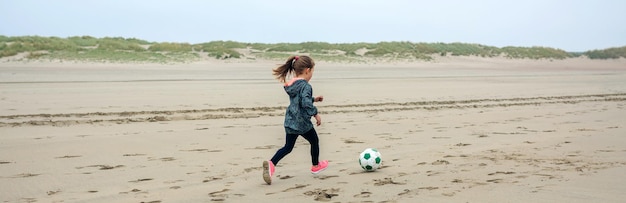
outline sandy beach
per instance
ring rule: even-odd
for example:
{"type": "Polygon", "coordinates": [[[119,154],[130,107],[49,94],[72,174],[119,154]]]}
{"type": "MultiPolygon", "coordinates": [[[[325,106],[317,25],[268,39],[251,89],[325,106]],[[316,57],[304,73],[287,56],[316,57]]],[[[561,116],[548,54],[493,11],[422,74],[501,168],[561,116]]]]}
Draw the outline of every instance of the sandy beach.
{"type": "Polygon", "coordinates": [[[309,145],[303,138],[299,139],[294,150],[277,167],[272,185],[266,185],[261,176],[261,162],[270,158],[284,143],[283,113],[289,101],[280,83],[272,78],[271,71],[281,61],[229,62],[210,61],[176,65],[15,62],[0,62],[0,202],[366,202],[626,202],[626,72],[626,59],[600,60],[573,58],[562,60],[535,60],[465,57],[442,57],[430,62],[347,64],[318,62],[311,84],[315,95],[324,95],[324,102],[317,104],[323,124],[316,128],[320,138],[321,158],[330,160],[329,168],[317,176],[310,173],[309,145]],[[358,165],[358,154],[371,146],[382,152],[383,167],[375,172],[364,172],[358,165]]]}

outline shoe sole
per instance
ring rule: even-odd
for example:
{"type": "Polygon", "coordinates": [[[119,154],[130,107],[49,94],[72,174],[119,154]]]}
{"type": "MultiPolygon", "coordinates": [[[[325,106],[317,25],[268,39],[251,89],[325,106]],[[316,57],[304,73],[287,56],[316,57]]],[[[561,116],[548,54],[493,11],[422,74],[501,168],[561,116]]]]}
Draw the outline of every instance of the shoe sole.
{"type": "Polygon", "coordinates": [[[316,172],[311,171],[312,174],[318,174],[323,171],[327,169],[328,167],[327,165],[327,167],[320,170],[316,172]]]}
{"type": "Polygon", "coordinates": [[[264,161],[263,164],[263,178],[264,180],[268,185],[271,184],[271,180],[270,171],[269,172],[270,168],[269,163],[268,161],[264,161]]]}
{"type": "Polygon", "coordinates": [[[326,169],[325,167],[324,169],[322,169],[316,172],[311,171],[312,174],[318,174],[326,169]]]}

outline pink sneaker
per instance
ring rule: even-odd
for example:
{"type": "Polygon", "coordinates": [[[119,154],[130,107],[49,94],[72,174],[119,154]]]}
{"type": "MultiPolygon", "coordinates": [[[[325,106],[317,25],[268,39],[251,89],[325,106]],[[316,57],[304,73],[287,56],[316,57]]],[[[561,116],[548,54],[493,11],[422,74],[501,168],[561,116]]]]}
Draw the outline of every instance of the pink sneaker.
{"type": "Polygon", "coordinates": [[[271,178],[275,171],[275,167],[272,161],[263,161],[263,178],[264,180],[267,184],[271,184],[271,178]]]}
{"type": "Polygon", "coordinates": [[[316,174],[317,174],[324,170],[328,167],[328,161],[326,160],[322,160],[321,162],[320,160],[317,166],[312,166],[311,169],[311,173],[316,174]]]}

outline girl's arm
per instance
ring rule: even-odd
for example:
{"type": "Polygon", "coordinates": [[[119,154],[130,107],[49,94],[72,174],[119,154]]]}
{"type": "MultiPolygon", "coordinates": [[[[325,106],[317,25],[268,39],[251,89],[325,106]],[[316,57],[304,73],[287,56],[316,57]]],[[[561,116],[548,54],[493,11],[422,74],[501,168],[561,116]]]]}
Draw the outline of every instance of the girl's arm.
{"type": "Polygon", "coordinates": [[[322,102],[323,100],[323,96],[318,96],[319,97],[315,97],[313,100],[313,102],[322,102]]]}
{"type": "Polygon", "coordinates": [[[321,116],[320,118],[319,114],[318,114],[314,115],[314,116],[316,120],[316,125],[319,126],[321,125],[321,116]]]}
{"type": "Polygon", "coordinates": [[[306,85],[302,90],[301,95],[301,104],[304,110],[307,117],[310,117],[318,114],[317,109],[313,104],[313,102],[316,99],[312,97],[312,89],[310,85],[306,85]]]}

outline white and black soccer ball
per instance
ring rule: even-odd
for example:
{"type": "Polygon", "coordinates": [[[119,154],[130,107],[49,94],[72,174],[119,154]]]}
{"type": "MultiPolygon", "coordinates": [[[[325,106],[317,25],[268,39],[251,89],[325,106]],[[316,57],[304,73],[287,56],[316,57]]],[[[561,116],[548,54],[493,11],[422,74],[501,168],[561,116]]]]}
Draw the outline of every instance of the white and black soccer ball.
{"type": "Polygon", "coordinates": [[[359,163],[362,168],[366,171],[374,171],[378,169],[381,166],[382,162],[382,158],[380,152],[374,148],[367,148],[361,153],[360,154],[359,159],[359,163]]]}

